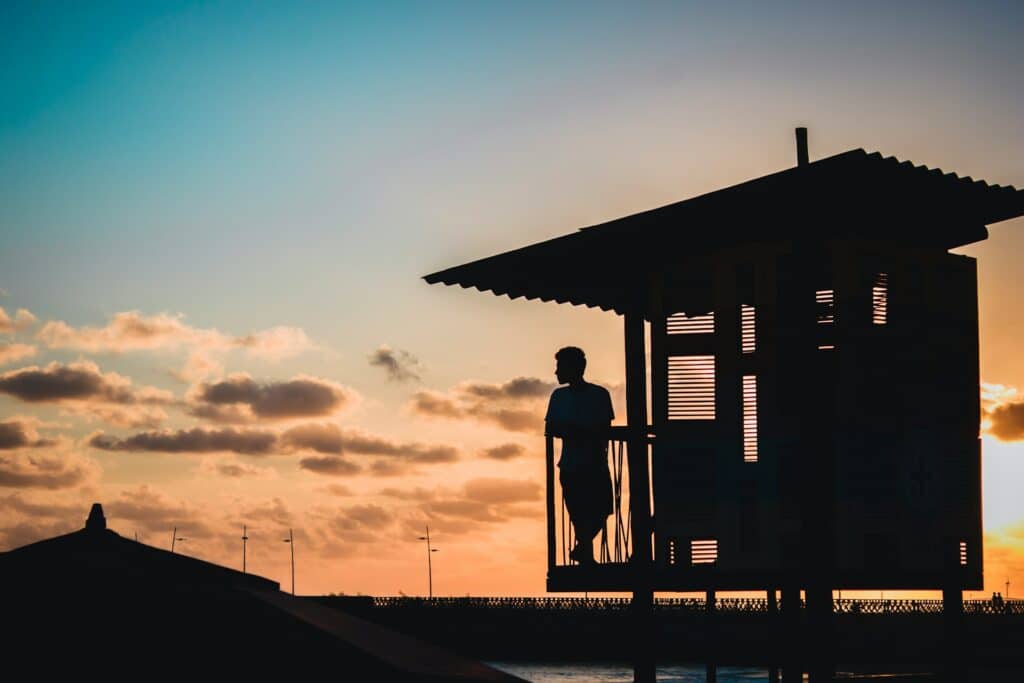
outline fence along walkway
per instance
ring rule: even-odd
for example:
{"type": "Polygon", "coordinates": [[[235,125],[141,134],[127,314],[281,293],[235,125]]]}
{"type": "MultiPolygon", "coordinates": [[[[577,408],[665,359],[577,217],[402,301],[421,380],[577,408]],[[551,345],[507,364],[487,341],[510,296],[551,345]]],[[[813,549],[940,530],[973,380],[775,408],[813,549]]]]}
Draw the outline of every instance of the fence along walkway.
{"type": "MultiPolygon", "coordinates": [[[[374,608],[406,608],[516,610],[616,611],[629,609],[631,598],[513,597],[444,597],[431,599],[401,596],[397,597],[369,597],[374,608]]],[[[835,613],[881,615],[904,614],[942,614],[942,600],[841,599],[832,601],[835,613]]],[[[964,612],[970,614],[1001,614],[1024,615],[1024,600],[1006,600],[1001,601],[985,600],[964,600],[964,612]]],[[[715,611],[733,613],[768,613],[768,601],[764,598],[716,598],[715,611]]],[[[704,598],[659,598],[654,601],[655,612],[705,611],[706,605],[704,598]]]]}

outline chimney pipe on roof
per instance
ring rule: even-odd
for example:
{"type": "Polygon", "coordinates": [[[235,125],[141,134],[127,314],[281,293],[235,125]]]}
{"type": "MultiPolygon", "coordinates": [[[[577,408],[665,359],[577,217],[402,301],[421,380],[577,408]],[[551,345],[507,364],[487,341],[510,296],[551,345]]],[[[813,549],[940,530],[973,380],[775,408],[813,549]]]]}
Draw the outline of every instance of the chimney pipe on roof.
{"type": "Polygon", "coordinates": [[[797,158],[798,166],[806,166],[809,162],[809,157],[807,137],[807,127],[798,127],[795,129],[797,149],[797,158]]]}
{"type": "Polygon", "coordinates": [[[101,531],[106,529],[106,521],[103,509],[100,503],[93,503],[85,525],[85,529],[91,531],[101,531]]]}

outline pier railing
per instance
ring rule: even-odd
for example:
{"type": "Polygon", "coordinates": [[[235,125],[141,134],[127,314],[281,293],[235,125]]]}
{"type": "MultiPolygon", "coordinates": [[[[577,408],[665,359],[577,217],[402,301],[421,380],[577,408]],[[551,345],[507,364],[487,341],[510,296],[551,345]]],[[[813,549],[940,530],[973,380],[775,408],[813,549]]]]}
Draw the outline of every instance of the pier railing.
{"type": "MultiPolygon", "coordinates": [[[[453,597],[429,598],[384,596],[366,598],[376,608],[482,609],[487,610],[595,611],[600,612],[629,610],[631,598],[521,597],[453,597]]],[[[837,599],[832,602],[835,613],[857,615],[942,614],[942,600],[837,599]]],[[[964,600],[964,611],[968,614],[995,615],[1024,615],[1024,600],[1007,600],[1001,602],[989,600],[964,600]]],[[[741,598],[728,597],[715,599],[715,611],[722,613],[769,613],[768,601],[763,598],[741,598]]],[[[682,598],[659,598],[654,601],[655,612],[683,612],[706,613],[705,598],[686,597],[682,598]]]]}
{"type": "MultiPolygon", "coordinates": [[[[610,427],[608,431],[607,462],[612,491],[613,510],[597,539],[595,561],[599,564],[627,564],[632,554],[631,513],[629,501],[629,478],[628,455],[629,441],[636,439],[629,427],[610,427]]],[[[559,479],[556,463],[561,439],[546,434],[546,485],[548,564],[549,571],[555,567],[579,564],[569,556],[576,542],[575,534],[559,479]]],[[[643,440],[646,446],[646,435],[643,440]]]]}

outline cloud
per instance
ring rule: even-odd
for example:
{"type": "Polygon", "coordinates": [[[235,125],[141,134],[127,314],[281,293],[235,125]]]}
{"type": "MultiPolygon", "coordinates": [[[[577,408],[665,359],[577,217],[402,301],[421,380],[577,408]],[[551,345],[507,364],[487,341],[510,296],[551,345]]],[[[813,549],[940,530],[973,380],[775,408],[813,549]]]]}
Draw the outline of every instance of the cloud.
{"type": "Polygon", "coordinates": [[[989,424],[987,431],[1001,441],[1015,441],[1024,440],[1024,402],[1007,402],[989,408],[986,412],[986,417],[989,424]]]}
{"type": "Polygon", "coordinates": [[[8,394],[28,403],[55,403],[72,412],[92,415],[108,422],[122,426],[154,426],[167,417],[161,407],[173,403],[173,395],[169,392],[150,387],[135,387],[130,379],[112,372],[103,373],[96,364],[86,360],[68,364],[53,362],[44,367],[30,366],[0,374],[0,393],[8,394]]]}
{"type": "Polygon", "coordinates": [[[33,418],[9,419],[0,423],[0,450],[5,450],[21,448],[35,448],[54,445],[56,440],[41,438],[38,433],[37,428],[39,421],[33,418]]]}
{"type": "Polygon", "coordinates": [[[4,526],[0,528],[0,551],[20,547],[34,542],[70,532],[83,527],[88,511],[88,505],[59,503],[52,500],[39,501],[26,498],[19,491],[5,496],[0,496],[0,519],[4,519],[4,526]],[[20,521],[13,521],[18,517],[25,517],[20,521]]]}
{"type": "Polygon", "coordinates": [[[4,308],[0,306],[0,334],[11,335],[29,328],[37,322],[37,318],[32,313],[26,309],[22,308],[16,311],[14,318],[11,318],[4,308]]]}
{"type": "Polygon", "coordinates": [[[186,384],[203,380],[209,377],[222,375],[224,370],[223,364],[213,358],[206,351],[198,350],[190,353],[182,369],[169,371],[170,376],[179,381],[186,384]]]}
{"type": "Polygon", "coordinates": [[[133,526],[150,533],[169,532],[177,526],[178,533],[190,537],[209,537],[214,534],[203,520],[200,511],[183,502],[173,500],[145,485],[141,485],[134,489],[122,491],[117,499],[104,503],[105,514],[111,524],[115,524],[119,521],[131,522],[133,526]]]}
{"type": "Polygon", "coordinates": [[[273,478],[277,475],[274,469],[266,467],[258,467],[251,464],[232,460],[226,460],[215,458],[207,458],[200,463],[199,471],[204,474],[211,474],[231,478],[273,478]]]}
{"type": "Polygon", "coordinates": [[[45,520],[29,519],[0,529],[0,550],[12,550],[42,540],[65,534],[82,527],[82,525],[66,520],[45,520]]]}
{"type": "Polygon", "coordinates": [[[15,343],[16,344],[0,344],[0,365],[15,362],[22,359],[34,356],[37,351],[36,347],[31,345],[15,343]]]}
{"type": "Polygon", "coordinates": [[[410,407],[413,412],[421,415],[433,417],[441,417],[457,419],[464,417],[465,411],[459,406],[455,400],[442,393],[431,391],[422,391],[414,394],[410,407]]]}
{"type": "Polygon", "coordinates": [[[421,380],[421,369],[419,361],[416,357],[407,351],[396,349],[392,349],[386,345],[382,345],[369,356],[369,365],[384,368],[390,381],[400,382],[417,381],[421,380]]]}
{"type": "Polygon", "coordinates": [[[196,328],[183,323],[183,316],[164,313],[146,316],[135,310],[115,313],[104,327],[73,327],[62,321],[52,321],[45,324],[35,337],[50,348],[69,349],[95,353],[102,352],[115,353],[144,350],[171,350],[183,348],[216,352],[243,350],[253,356],[275,360],[291,357],[316,347],[301,328],[279,326],[240,336],[229,335],[215,329],[196,328]]]}
{"type": "Polygon", "coordinates": [[[526,377],[518,377],[501,384],[497,384],[469,381],[459,385],[458,390],[464,394],[494,400],[517,400],[544,399],[548,398],[556,385],[536,378],[526,377]]]}
{"type": "Polygon", "coordinates": [[[243,521],[250,523],[268,522],[272,524],[284,527],[291,525],[296,519],[281,498],[276,497],[268,501],[247,507],[240,516],[243,521]]]}
{"type": "Polygon", "coordinates": [[[363,469],[358,465],[338,456],[312,456],[299,459],[299,464],[300,468],[320,474],[331,476],[352,476],[360,473],[363,469]]]}
{"type": "Polygon", "coordinates": [[[384,508],[380,506],[372,504],[350,506],[343,510],[344,517],[366,528],[379,529],[388,526],[394,521],[394,516],[384,508]]]}
{"type": "Polygon", "coordinates": [[[499,504],[536,501],[541,499],[541,487],[535,482],[527,480],[517,480],[498,478],[478,478],[467,482],[464,486],[464,491],[467,498],[472,500],[499,504]]]}
{"type": "Polygon", "coordinates": [[[200,384],[189,395],[190,415],[224,423],[245,423],[257,420],[279,420],[327,416],[338,412],[358,398],[355,392],[329,380],[306,376],[300,376],[287,381],[257,382],[245,374],[236,374],[219,381],[200,384]]]}
{"type": "Polygon", "coordinates": [[[371,463],[369,471],[373,476],[382,477],[391,477],[405,475],[413,472],[413,468],[410,467],[405,463],[393,460],[378,459],[371,463]]]}
{"type": "Polygon", "coordinates": [[[326,531],[333,541],[345,544],[373,544],[387,539],[387,531],[393,527],[396,519],[392,513],[383,507],[371,504],[349,506],[329,511],[321,511],[320,514],[326,523],[326,531]]]}
{"type": "MultiPolygon", "coordinates": [[[[122,438],[98,432],[88,438],[87,444],[100,450],[124,452],[198,453],[230,452],[257,456],[312,451],[322,455],[302,457],[298,467],[314,472],[334,476],[350,476],[364,471],[361,466],[342,456],[381,456],[370,468],[370,472],[380,475],[403,473],[416,465],[448,463],[458,459],[459,451],[451,446],[394,441],[384,437],[355,430],[344,430],[331,423],[311,423],[293,427],[280,434],[270,431],[229,427],[210,429],[200,427],[177,430],[154,430],[138,433],[122,438]]],[[[232,467],[218,470],[220,474],[245,476],[243,472],[232,467]]]]}
{"type": "Polygon", "coordinates": [[[277,438],[274,433],[260,430],[242,430],[231,428],[214,429],[192,428],[193,429],[150,431],[138,433],[122,439],[102,433],[94,434],[87,443],[94,448],[109,451],[183,453],[232,452],[247,455],[268,455],[277,453],[277,438]]]}
{"type": "Polygon", "coordinates": [[[48,455],[27,457],[13,454],[0,454],[0,487],[17,488],[34,488],[52,490],[68,489],[80,485],[94,474],[95,468],[93,463],[71,456],[48,455]]]}
{"type": "Polygon", "coordinates": [[[414,514],[406,520],[407,527],[412,530],[428,522],[432,529],[438,529],[450,534],[461,534],[481,529],[486,525],[505,523],[515,518],[536,517],[543,515],[543,508],[536,503],[541,499],[542,490],[539,484],[529,480],[494,478],[476,478],[468,481],[458,488],[448,489],[442,487],[432,490],[420,488],[406,489],[386,488],[379,491],[379,495],[411,504],[414,514]]]}
{"type": "Polygon", "coordinates": [[[317,490],[333,496],[344,497],[348,497],[356,494],[348,487],[338,484],[330,484],[317,490]]]}
{"type": "Polygon", "coordinates": [[[522,445],[515,443],[505,443],[493,447],[487,448],[481,451],[481,455],[486,458],[502,461],[505,461],[520,457],[525,453],[525,449],[522,445]]]}
{"type": "Polygon", "coordinates": [[[982,382],[981,387],[981,402],[983,414],[982,429],[1002,441],[1015,441],[1024,440],[1024,401],[1019,400],[1019,393],[1016,388],[1004,385],[987,383],[982,382]]]}
{"type": "Polygon", "coordinates": [[[58,518],[70,520],[78,518],[84,523],[88,510],[80,505],[72,505],[56,503],[51,501],[45,502],[38,502],[27,500],[19,493],[13,493],[0,498],[0,510],[18,513],[37,518],[58,518]]]}
{"type": "Polygon", "coordinates": [[[477,421],[493,424],[507,431],[535,433],[542,430],[544,402],[556,386],[537,378],[518,377],[503,383],[487,383],[476,381],[463,382],[447,392],[423,391],[414,394],[408,407],[411,412],[420,416],[477,421]]]}
{"type": "Polygon", "coordinates": [[[452,446],[423,444],[418,442],[402,442],[356,430],[344,430],[332,423],[312,423],[291,428],[282,434],[282,444],[289,448],[300,450],[304,449],[331,454],[352,454],[370,456],[389,456],[415,463],[439,463],[452,462],[458,459],[458,450],[452,446]]]}

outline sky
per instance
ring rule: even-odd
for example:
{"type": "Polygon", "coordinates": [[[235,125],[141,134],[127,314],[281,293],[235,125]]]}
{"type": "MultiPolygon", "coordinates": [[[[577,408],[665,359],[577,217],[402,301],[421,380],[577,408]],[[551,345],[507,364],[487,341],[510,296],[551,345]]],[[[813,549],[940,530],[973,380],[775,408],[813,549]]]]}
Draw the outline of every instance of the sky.
{"type": "MultiPolygon", "coordinates": [[[[1024,8],[1018,3],[631,3],[30,3],[4,2],[0,13],[0,550],[81,527],[91,501],[103,502],[112,529],[164,548],[177,526],[181,552],[240,566],[242,525],[248,526],[248,569],[288,584],[287,529],[294,529],[298,591],[420,595],[427,591],[422,529],[429,523],[434,544],[434,591],[440,594],[540,594],[544,591],[543,447],[539,424],[553,383],[553,350],[572,343],[588,351],[588,378],[612,388],[622,415],[622,321],[609,313],[428,286],[419,278],[436,270],[793,166],[793,127],[809,127],[811,160],[859,147],[1002,184],[1024,185],[1024,8]]],[[[1024,327],[1018,264],[1024,253],[1024,219],[992,225],[988,241],[959,250],[979,259],[981,371],[987,411],[983,446],[986,591],[1024,588],[1024,442],[1024,356],[1016,352],[1024,327]]]]}

